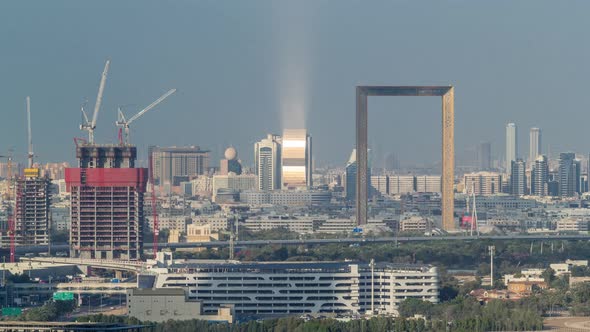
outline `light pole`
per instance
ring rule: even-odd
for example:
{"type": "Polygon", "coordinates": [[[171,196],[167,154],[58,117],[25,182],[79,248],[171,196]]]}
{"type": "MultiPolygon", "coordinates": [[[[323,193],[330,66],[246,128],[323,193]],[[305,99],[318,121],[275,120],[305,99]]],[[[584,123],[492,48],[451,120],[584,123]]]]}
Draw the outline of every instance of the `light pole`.
{"type": "Polygon", "coordinates": [[[494,284],[493,279],[493,260],[495,252],[495,246],[491,245],[493,246],[488,246],[488,248],[490,256],[490,285],[493,289],[494,284]]]}
{"type": "Polygon", "coordinates": [[[374,307],[374,268],[375,264],[374,259],[371,259],[370,263],[371,271],[371,315],[373,315],[375,314],[374,307]]]}

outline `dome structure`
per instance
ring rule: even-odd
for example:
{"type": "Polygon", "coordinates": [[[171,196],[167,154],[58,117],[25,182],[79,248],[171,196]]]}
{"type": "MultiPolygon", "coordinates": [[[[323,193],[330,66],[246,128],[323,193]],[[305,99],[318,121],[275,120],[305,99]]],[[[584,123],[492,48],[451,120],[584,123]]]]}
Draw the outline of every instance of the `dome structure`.
{"type": "Polygon", "coordinates": [[[230,160],[236,160],[237,158],[237,150],[233,147],[228,147],[225,151],[224,153],[225,159],[230,160]]]}

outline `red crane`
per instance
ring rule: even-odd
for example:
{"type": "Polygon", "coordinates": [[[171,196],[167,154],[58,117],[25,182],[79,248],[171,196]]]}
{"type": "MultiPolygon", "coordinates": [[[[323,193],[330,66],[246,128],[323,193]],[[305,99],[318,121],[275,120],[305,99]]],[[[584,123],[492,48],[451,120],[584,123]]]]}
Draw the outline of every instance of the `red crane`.
{"type": "Polygon", "coordinates": [[[152,205],[153,231],[154,229],[153,242],[153,256],[155,260],[157,257],[158,247],[159,227],[157,209],[157,205],[155,188],[154,181],[154,175],[153,158],[150,153],[149,160],[149,180],[151,185],[152,205]]]}

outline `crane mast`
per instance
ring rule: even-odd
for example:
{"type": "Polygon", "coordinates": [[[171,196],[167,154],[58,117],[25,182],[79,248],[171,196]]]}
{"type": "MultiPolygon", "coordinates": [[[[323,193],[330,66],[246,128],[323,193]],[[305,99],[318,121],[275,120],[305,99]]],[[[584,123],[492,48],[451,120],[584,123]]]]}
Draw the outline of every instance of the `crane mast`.
{"type": "Polygon", "coordinates": [[[88,131],[88,140],[89,144],[94,144],[94,130],[96,127],[96,123],[100,109],[101,104],[105,85],[108,73],[110,66],[110,60],[107,60],[101,76],[98,93],[91,122],[89,120],[85,111],[83,109],[82,112],[85,119],[85,123],[80,126],[80,129],[88,131]]]}
{"type": "Polygon", "coordinates": [[[31,168],[33,167],[33,156],[34,158],[33,149],[32,136],[31,123],[30,102],[30,98],[28,95],[26,98],[26,110],[27,114],[28,132],[28,167],[31,168]]]}
{"type": "Polygon", "coordinates": [[[171,89],[157,99],[145,108],[127,120],[120,107],[118,110],[118,120],[115,122],[116,126],[120,127],[119,132],[119,142],[122,146],[123,142],[122,131],[124,128],[125,134],[124,143],[129,145],[129,126],[132,122],[136,120],[148,111],[154,108],[163,101],[171,95],[176,92],[176,89],[171,89]]]}

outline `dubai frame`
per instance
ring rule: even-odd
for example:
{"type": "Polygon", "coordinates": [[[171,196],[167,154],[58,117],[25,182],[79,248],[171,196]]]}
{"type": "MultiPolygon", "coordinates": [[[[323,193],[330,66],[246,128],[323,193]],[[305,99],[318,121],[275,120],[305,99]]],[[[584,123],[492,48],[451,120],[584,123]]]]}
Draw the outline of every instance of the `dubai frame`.
{"type": "Polygon", "coordinates": [[[356,157],[357,163],[356,186],[356,219],[358,225],[365,225],[367,220],[368,186],[369,181],[367,177],[368,159],[367,153],[368,145],[367,129],[368,121],[367,102],[368,96],[442,96],[442,102],[442,223],[443,229],[447,231],[456,229],[453,215],[454,211],[454,191],[453,187],[454,181],[454,88],[450,86],[356,86],[356,157]]]}

